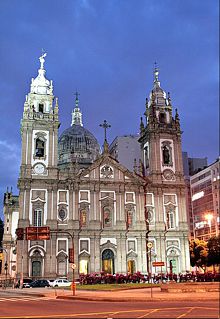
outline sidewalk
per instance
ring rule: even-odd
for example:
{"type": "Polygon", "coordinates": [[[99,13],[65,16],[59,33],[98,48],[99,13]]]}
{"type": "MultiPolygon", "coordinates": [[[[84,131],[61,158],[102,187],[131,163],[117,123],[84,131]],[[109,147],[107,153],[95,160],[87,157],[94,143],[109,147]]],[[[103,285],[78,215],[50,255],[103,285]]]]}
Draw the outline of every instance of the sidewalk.
{"type": "Polygon", "coordinates": [[[9,289],[0,292],[1,297],[6,293],[10,293],[10,295],[21,296],[48,297],[60,299],[78,300],[97,301],[120,302],[138,302],[161,301],[173,301],[180,300],[184,301],[193,300],[201,300],[199,301],[210,299],[208,300],[219,301],[219,292],[209,292],[208,294],[205,292],[185,292],[181,293],[161,292],[160,287],[156,287],[151,290],[151,288],[135,289],[115,291],[96,291],[76,290],[76,295],[74,296],[72,295],[72,291],[68,290],[61,289],[41,288],[32,288],[34,289],[26,288],[21,290],[19,289],[9,289]]]}

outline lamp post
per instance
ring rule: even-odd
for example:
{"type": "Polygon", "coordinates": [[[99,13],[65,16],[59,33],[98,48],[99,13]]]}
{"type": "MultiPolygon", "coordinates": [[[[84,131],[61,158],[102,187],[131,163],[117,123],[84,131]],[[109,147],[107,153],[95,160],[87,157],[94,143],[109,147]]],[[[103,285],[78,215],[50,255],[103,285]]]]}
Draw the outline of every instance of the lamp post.
{"type": "Polygon", "coordinates": [[[1,250],[5,251],[6,255],[6,259],[4,267],[5,273],[5,288],[6,290],[7,282],[8,268],[8,261],[7,263],[8,258],[8,254],[7,249],[6,249],[2,247],[0,247],[1,250]]]}
{"type": "Polygon", "coordinates": [[[210,233],[209,234],[211,239],[211,230],[213,215],[209,213],[205,215],[205,218],[208,222],[210,233]]]}

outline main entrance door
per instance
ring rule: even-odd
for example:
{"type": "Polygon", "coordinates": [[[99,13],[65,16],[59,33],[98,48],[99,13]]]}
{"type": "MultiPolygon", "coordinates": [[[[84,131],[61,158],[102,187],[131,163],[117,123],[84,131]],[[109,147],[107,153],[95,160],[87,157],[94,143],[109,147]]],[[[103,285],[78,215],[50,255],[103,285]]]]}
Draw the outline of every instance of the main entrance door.
{"type": "Polygon", "coordinates": [[[114,274],[115,270],[114,272],[114,254],[112,250],[108,249],[107,249],[103,251],[102,256],[102,269],[105,273],[114,274]]]}
{"type": "Polygon", "coordinates": [[[33,261],[32,264],[32,277],[41,277],[41,261],[33,261]]]}

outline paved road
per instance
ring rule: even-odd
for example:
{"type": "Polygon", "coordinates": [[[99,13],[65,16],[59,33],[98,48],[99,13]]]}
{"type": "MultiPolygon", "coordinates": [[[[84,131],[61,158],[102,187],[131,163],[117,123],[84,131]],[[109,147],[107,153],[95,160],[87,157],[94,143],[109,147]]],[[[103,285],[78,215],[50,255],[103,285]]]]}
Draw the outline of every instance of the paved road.
{"type": "Polygon", "coordinates": [[[48,297],[20,296],[18,297],[0,296],[0,318],[46,318],[77,318],[113,318],[180,318],[219,318],[219,308],[218,301],[175,301],[149,302],[145,303],[141,302],[110,302],[70,300],[55,299],[54,297],[48,297]]]}

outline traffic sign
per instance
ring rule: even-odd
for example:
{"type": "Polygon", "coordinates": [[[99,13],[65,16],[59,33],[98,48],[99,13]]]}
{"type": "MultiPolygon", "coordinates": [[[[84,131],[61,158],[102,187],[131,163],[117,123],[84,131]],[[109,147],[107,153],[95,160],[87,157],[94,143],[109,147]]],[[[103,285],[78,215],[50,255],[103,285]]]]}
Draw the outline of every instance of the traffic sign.
{"type": "Polygon", "coordinates": [[[162,261],[158,262],[152,262],[153,267],[161,267],[165,265],[166,264],[162,261]]]}
{"type": "Polygon", "coordinates": [[[153,243],[149,241],[147,244],[147,246],[150,250],[153,246],[153,243]]]}
{"type": "Polygon", "coordinates": [[[71,266],[72,269],[76,269],[76,264],[73,263],[71,266]]]}

